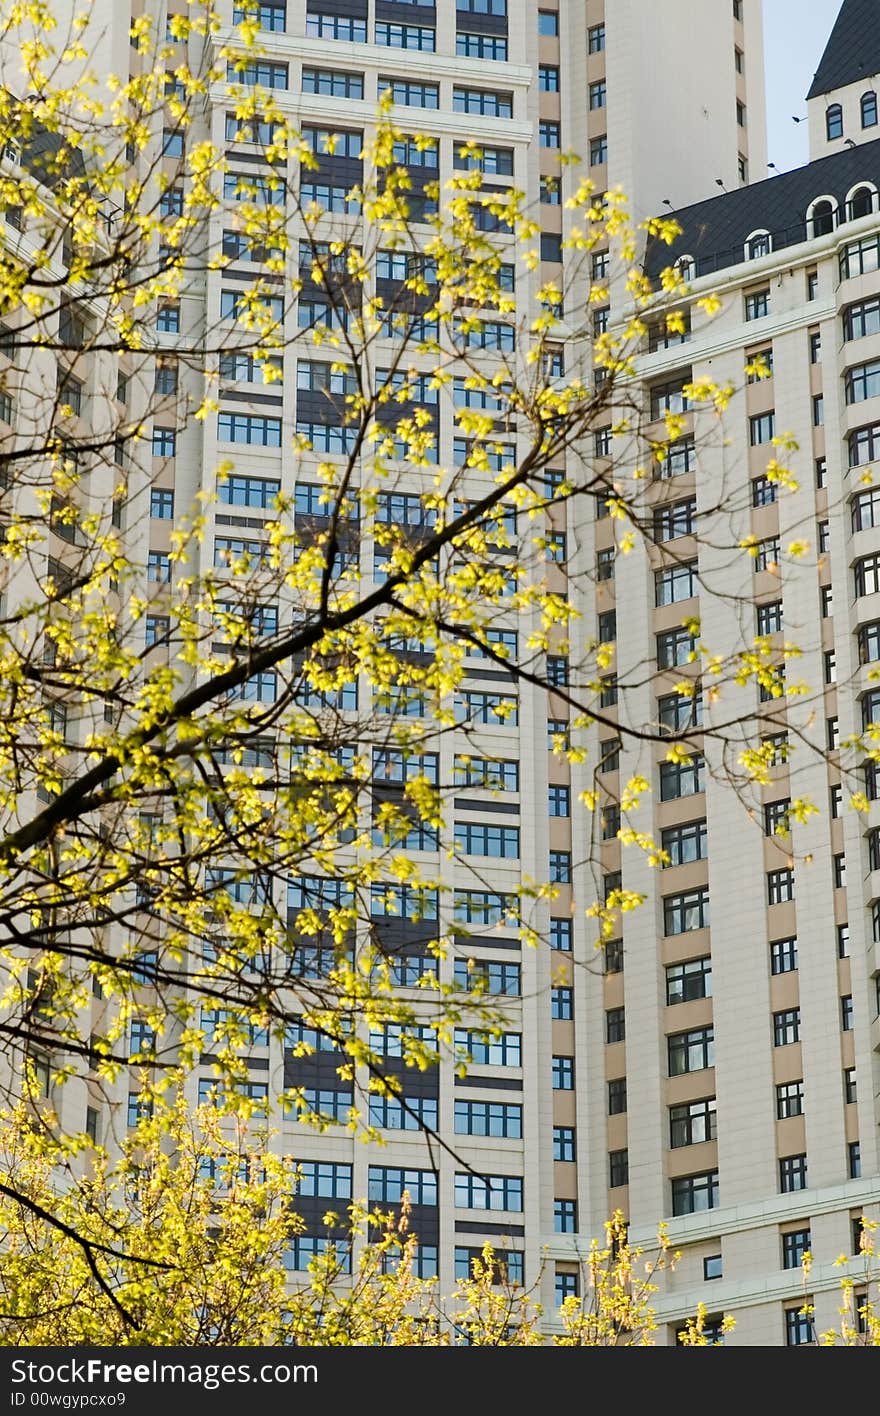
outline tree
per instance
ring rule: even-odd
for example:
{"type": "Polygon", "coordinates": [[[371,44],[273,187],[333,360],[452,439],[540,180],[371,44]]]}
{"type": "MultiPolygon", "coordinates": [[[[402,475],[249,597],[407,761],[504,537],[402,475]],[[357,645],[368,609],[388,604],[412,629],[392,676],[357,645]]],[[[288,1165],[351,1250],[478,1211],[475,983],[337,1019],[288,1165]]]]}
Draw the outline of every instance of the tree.
{"type": "MultiPolygon", "coordinates": [[[[406,1103],[380,1040],[393,1028],[406,1063],[423,1069],[456,1044],[455,1029],[497,1031],[503,1008],[472,969],[450,982],[441,967],[452,948],[467,962],[467,923],[509,921],[535,946],[556,884],[538,876],[499,896],[472,866],[473,899],[451,897],[435,851],[468,854],[448,831],[448,804],[460,786],[502,787],[505,765],[477,745],[480,723],[514,721],[520,689],[548,692],[558,755],[583,764],[598,724],[621,737],[667,743],[669,762],[688,762],[705,739],[739,789],[765,780],[776,749],[761,741],[775,714],[677,714],[674,726],[615,717],[614,642],[583,631],[564,561],[583,507],[598,504],[614,519],[621,556],[657,540],[649,473],[669,459],[683,422],[674,402],[649,426],[635,375],[638,346],[650,330],[682,331],[683,277],[670,269],[656,290],[639,270],[639,241],[671,239],[667,220],[633,231],[620,193],[599,195],[574,164],[565,281],[540,283],[537,220],[521,191],[484,189],[480,146],[461,145],[453,190],[426,179],[433,138],[404,133],[386,101],[360,155],[350,136],[293,128],[264,82],[266,47],[250,14],[227,44],[210,9],[193,4],[162,41],[145,15],[134,22],[135,76],[100,82],[90,72],[89,25],[75,20],[64,36],[46,7],[8,12],[6,48],[34,28],[0,94],[0,138],[8,235],[0,268],[6,431],[2,441],[3,617],[0,623],[0,941],[6,985],[2,1021],[13,1095],[21,1083],[59,1144],[80,1144],[52,1106],[72,1077],[140,1094],[147,1109],[208,1050],[225,1112],[246,1120],[264,1103],[250,1083],[244,1052],[259,1039],[287,1040],[293,1064],[277,1088],[284,1107],[318,1124],[370,1125],[370,1095],[406,1103]],[[152,458],[199,446],[204,428],[281,443],[281,421],[268,413],[241,425],[220,400],[237,382],[273,398],[291,342],[302,343],[303,408],[284,477],[245,478],[224,454],[182,508],[152,458]],[[299,1079],[296,1063],[322,1045],[336,1052],[351,1104],[328,1114],[299,1079]],[[256,510],[257,534],[217,537],[213,566],[203,552],[213,504],[256,510]],[[262,158],[259,177],[209,138],[207,88],[227,84],[226,142],[262,158]],[[254,277],[222,292],[218,321],[189,292],[235,262],[254,277]],[[470,696],[464,685],[467,655],[480,655],[513,689],[470,696]],[[171,521],[166,550],[148,551],[141,522],[151,499],[171,521]],[[342,192],[327,177],[341,143],[362,176],[342,192]],[[443,467],[438,442],[440,406],[455,415],[454,457],[443,467]],[[522,318],[512,280],[530,281],[538,317],[522,318]],[[452,733],[460,735],[451,777],[441,778],[438,754],[452,733]],[[603,328],[610,283],[626,313],[617,327],[603,328]],[[219,252],[206,235],[221,210],[228,224],[219,252]],[[593,273],[591,256],[608,248],[608,278],[593,273]]],[[[797,654],[760,636],[715,653],[691,622],[690,662],[705,661],[716,705],[729,687],[755,680],[784,703],[783,663],[797,654]]],[[[607,830],[660,864],[661,848],[629,821],[649,787],[635,774],[612,800],[597,777],[583,796],[591,861],[607,830]]],[[[600,951],[638,895],[600,888],[584,904],[600,951]]],[[[731,391],[703,379],[683,391],[717,431],[731,391]]],[[[790,477],[780,445],[766,475],[783,491],[790,477]]],[[[697,703],[693,668],[676,685],[682,703],[697,703]]],[[[715,301],[701,299],[692,318],[711,319],[715,301]]],[[[89,1230],[83,1255],[97,1261],[99,1239],[89,1230]]],[[[812,808],[793,800],[790,820],[812,808]]]]}
{"type": "MultiPolygon", "coordinates": [[[[438,1292],[436,1280],[416,1276],[416,1236],[408,1229],[407,1206],[389,1214],[352,1205],[346,1214],[327,1213],[327,1243],[303,1271],[294,1251],[301,1224],[295,1211],[296,1170],[265,1145],[266,1137],[244,1126],[232,1142],[211,1108],[194,1116],[181,1096],[151,1119],[142,1118],[114,1160],[100,1147],[71,1145],[30,1124],[22,1107],[5,1135],[4,1170],[31,1208],[5,1193],[0,1201],[0,1220],[5,1236],[0,1291],[0,1344],[6,1345],[371,1346],[447,1345],[461,1340],[476,1346],[541,1345],[540,1308],[529,1290],[507,1278],[504,1252],[486,1247],[447,1299],[438,1292]],[[77,1184],[58,1182],[64,1173],[77,1172],[77,1184]]],[[[652,1277],[675,1260],[661,1232],[658,1254],[648,1263],[628,1245],[621,1214],[609,1222],[605,1244],[594,1242],[583,1265],[584,1299],[567,1298],[561,1309],[562,1330],[553,1341],[566,1346],[649,1345],[653,1342],[652,1277]]]]}

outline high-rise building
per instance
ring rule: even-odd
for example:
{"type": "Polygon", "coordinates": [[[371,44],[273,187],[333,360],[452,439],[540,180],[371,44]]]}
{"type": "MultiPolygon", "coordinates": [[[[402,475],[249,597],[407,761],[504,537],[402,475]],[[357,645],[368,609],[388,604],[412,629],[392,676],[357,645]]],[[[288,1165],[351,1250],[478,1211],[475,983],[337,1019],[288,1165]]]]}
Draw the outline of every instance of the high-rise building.
{"type": "MultiPolygon", "coordinates": [[[[624,1211],[633,1237],[649,1244],[662,1218],[683,1258],[658,1295],[662,1340],[670,1341],[699,1301],[737,1319],[730,1343],[777,1345],[812,1340],[799,1261],[809,1248],[817,1328],[833,1325],[839,1301],[838,1253],[852,1253],[860,1215],[876,1210],[880,843],[873,767],[858,780],[872,802],[868,817],[845,811],[837,747],[877,713],[870,666],[880,658],[880,560],[875,550],[880,498],[861,476],[880,446],[880,140],[864,36],[880,36],[873,0],[846,0],[810,92],[811,163],[767,180],[760,0],[565,0],[460,0],[458,6],[387,0],[265,0],[259,11],[266,51],[253,75],[314,142],[319,166],[301,180],[355,242],[362,218],[344,207],[383,91],[392,89],[397,123],[436,142],[400,147],[412,177],[415,217],[427,183],[447,183],[470,162],[460,146],[478,137],[492,183],[524,188],[540,213],[542,270],[517,280],[517,317],[530,314],[538,284],[564,267],[566,172],[559,153],[578,151],[600,191],[622,187],[637,218],[674,213],[682,232],[672,249],[649,243],[644,257],[649,277],[674,260],[689,283],[685,332],[650,331],[634,382],[647,430],[670,409],[683,413],[683,430],[649,490],[657,545],[651,553],[615,556],[615,521],[582,499],[556,509],[558,545],[571,547],[568,586],[589,626],[618,649],[587,766],[569,766],[547,743],[565,728],[567,710],[543,689],[520,685],[517,714],[468,736],[496,761],[489,793],[444,735],[436,768],[444,782],[461,773],[453,825],[462,860],[437,864],[469,941],[441,964],[444,981],[465,981],[470,957],[507,1004],[509,1025],[497,1041],[476,1044],[466,1077],[449,1062],[411,1078],[392,1034],[382,1044],[391,1070],[401,1070],[412,1115],[378,1096],[370,1118],[387,1136],[384,1148],[280,1120],[279,1145],[302,1162],[305,1233],[291,1247],[291,1268],[302,1269],[323,1241],[325,1209],[358,1196],[387,1206],[409,1191],[421,1267],[447,1290],[487,1239],[506,1250],[510,1276],[538,1279],[547,1312],[579,1283],[579,1260],[613,1209],[624,1211]],[[823,691],[804,708],[747,684],[714,703],[708,676],[689,701],[674,690],[682,676],[700,677],[687,617],[713,654],[761,634],[778,664],[789,639],[803,652],[787,669],[823,691]],[[711,729],[734,714],[773,717],[771,785],[738,800],[711,729]],[[671,863],[660,871],[616,840],[615,795],[636,771],[654,787],[628,819],[661,843],[671,863]],[[560,888],[539,922],[550,948],[522,949],[504,900],[524,881],[551,878],[560,888]],[[581,905],[622,882],[646,902],[623,918],[601,968],[581,905]],[[664,747],[614,732],[615,713],[633,727],[705,728],[702,755],[683,765],[664,762],[664,747]],[[605,838],[590,851],[576,804],[600,759],[609,805],[605,838]],[[735,387],[721,435],[707,413],[689,411],[682,388],[702,375],[735,387]],[[766,472],[774,436],[792,433],[797,487],[782,494],[766,472]],[[775,833],[794,799],[810,796],[824,808],[783,837],[775,833]],[[410,1120],[420,1114],[451,1143],[439,1156],[410,1120]],[[827,759],[798,746],[819,716],[827,759]],[[695,301],[717,290],[723,309],[710,320],[695,301]],[[345,139],[324,153],[318,134],[330,130],[345,139]],[[736,550],[753,537],[753,560],[736,550]]],[[[169,416],[153,426],[150,519],[137,530],[158,582],[166,576],[170,528],[223,458],[235,459],[235,489],[207,509],[203,553],[213,565],[259,532],[288,468],[281,451],[298,431],[331,458],[345,437],[313,414],[328,356],[309,346],[309,280],[286,317],[302,334],[286,351],[283,383],[263,385],[245,359],[222,365],[217,418],[185,420],[186,375],[156,374],[169,416]]],[[[204,131],[227,154],[232,181],[207,233],[208,249],[234,259],[194,280],[160,318],[171,359],[181,330],[223,328],[251,274],[235,243],[235,176],[269,173],[258,142],[244,142],[226,91],[208,94],[204,131]]],[[[331,1052],[294,1059],[295,1023],[286,1048],[255,1035],[254,1097],[293,1081],[342,1117],[353,1099],[331,1052]]],[[[320,513],[316,451],[299,462],[292,492],[304,521],[320,513]]],[[[376,926],[415,944],[437,921],[386,917],[382,891],[375,892],[376,926]]],[[[476,698],[505,692],[504,676],[471,659],[466,687],[476,698]]],[[[437,415],[438,461],[454,465],[454,419],[437,415]]],[[[585,453],[600,466],[612,450],[612,414],[585,453]]],[[[98,1127],[105,1094],[89,1083],[80,1091],[98,1127]]],[[[308,881],[290,883],[290,910],[307,902],[308,881]]],[[[208,1071],[191,1080],[193,1102],[211,1091],[208,1071]]],[[[382,570],[364,543],[361,575],[382,570]]],[[[220,40],[235,47],[230,3],[220,40]]],[[[179,151],[172,131],[165,146],[169,171],[179,151]]],[[[614,326],[616,305],[592,315],[614,326]]]]}

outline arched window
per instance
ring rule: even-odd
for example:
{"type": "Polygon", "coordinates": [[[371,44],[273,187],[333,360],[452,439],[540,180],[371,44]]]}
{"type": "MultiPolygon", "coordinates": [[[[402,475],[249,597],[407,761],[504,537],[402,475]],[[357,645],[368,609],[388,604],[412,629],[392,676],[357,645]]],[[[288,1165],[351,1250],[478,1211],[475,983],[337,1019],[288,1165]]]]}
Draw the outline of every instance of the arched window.
{"type": "Polygon", "coordinates": [[[675,263],[675,268],[682,280],[686,281],[690,281],[694,279],[696,272],[696,263],[694,258],[690,254],[686,254],[679,257],[675,263]]]}
{"type": "Polygon", "coordinates": [[[843,135],[843,114],[841,105],[837,104],[829,105],[826,111],[826,134],[829,141],[841,138],[843,135]]]}
{"type": "Polygon", "coordinates": [[[809,218],[811,229],[811,236],[816,237],[830,233],[834,228],[834,208],[831,201],[827,199],[822,199],[813,203],[809,213],[809,218]]]}
{"type": "Polygon", "coordinates": [[[772,248],[772,239],[769,232],[763,230],[752,233],[746,240],[746,251],[747,259],[756,259],[769,254],[772,248]]]}
{"type": "Polygon", "coordinates": [[[876,193],[872,186],[863,185],[854,189],[849,198],[847,205],[848,219],[853,220],[870,214],[875,206],[876,193]]]}
{"type": "Polygon", "coordinates": [[[878,104],[876,92],[872,90],[864,93],[861,98],[861,123],[863,129],[878,125],[878,104]]]}

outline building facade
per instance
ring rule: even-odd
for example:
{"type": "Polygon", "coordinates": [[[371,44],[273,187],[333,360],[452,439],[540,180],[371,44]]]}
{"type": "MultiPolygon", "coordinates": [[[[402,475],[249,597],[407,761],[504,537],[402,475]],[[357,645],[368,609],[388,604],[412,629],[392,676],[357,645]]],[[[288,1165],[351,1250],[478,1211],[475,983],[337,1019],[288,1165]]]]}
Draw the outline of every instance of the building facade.
{"type": "MultiPolygon", "coordinates": [[[[599,191],[623,188],[637,218],[673,212],[683,231],[672,249],[647,246],[648,275],[675,260],[689,284],[687,333],[648,339],[633,386],[647,430],[679,408],[686,428],[648,493],[659,542],[643,555],[619,556],[607,508],[556,507],[554,527],[572,555],[558,576],[601,641],[616,641],[617,705],[610,687],[604,720],[625,712],[628,726],[682,727],[676,681],[699,673],[682,620],[700,617],[702,641],[715,654],[753,634],[767,637],[774,664],[792,639],[803,653],[788,669],[822,692],[786,701],[792,748],[821,720],[826,756],[779,747],[770,785],[739,801],[711,734],[713,718],[773,714],[772,736],[781,739],[779,699],[761,704],[754,681],[713,703],[708,681],[695,691],[691,727],[707,729],[700,758],[674,772],[661,742],[645,747],[607,727],[589,730],[590,764],[570,767],[547,740],[564,729],[567,709],[544,690],[520,685],[516,716],[466,739],[509,769],[500,792],[469,783],[453,809],[462,858],[435,864],[470,938],[441,965],[442,981],[464,981],[472,957],[507,1004],[509,1026],[500,1041],[470,1045],[475,1060],[462,1078],[449,1058],[435,1072],[410,1076],[393,1035],[382,1043],[390,1071],[400,1069],[408,1102],[451,1143],[440,1157],[399,1108],[378,1098],[370,1119],[387,1133],[382,1147],[280,1121],[279,1145],[303,1164],[299,1201],[308,1229],[292,1246],[291,1269],[301,1271],[326,1239],[323,1212],[354,1197],[389,1206],[410,1192],[421,1267],[446,1293],[487,1239],[505,1251],[511,1278],[538,1281],[547,1314],[582,1281],[579,1262],[611,1211],[623,1210],[633,1238],[649,1246],[662,1218],[683,1258],[658,1295],[661,1341],[669,1341],[699,1301],[737,1320],[729,1344],[796,1345],[814,1336],[802,1308],[801,1256],[810,1249],[817,1329],[833,1325],[840,1299],[836,1255],[858,1249],[858,1223],[880,1200],[876,1126],[880,888],[875,776],[869,767],[857,783],[872,800],[868,817],[847,811],[837,746],[874,719],[871,664],[880,659],[880,560],[875,551],[880,499],[860,478],[880,444],[880,146],[874,85],[853,69],[853,29],[880,33],[874,5],[846,0],[810,94],[811,163],[767,181],[760,0],[651,3],[647,0],[461,0],[457,7],[388,0],[268,0],[259,9],[268,49],[257,78],[303,130],[348,135],[306,180],[355,243],[362,220],[343,208],[383,91],[392,88],[396,121],[437,141],[405,156],[415,193],[464,169],[458,148],[476,136],[492,155],[492,182],[525,189],[540,216],[542,269],[517,276],[517,318],[532,312],[539,282],[561,274],[567,220],[561,151],[580,152],[599,191]],[[593,849],[575,806],[600,761],[610,820],[626,777],[642,772],[655,788],[628,820],[662,843],[671,864],[658,871],[608,833],[593,849]],[[560,889],[538,922],[551,947],[523,949],[503,902],[524,881],[551,877],[560,889]],[[647,898],[622,924],[600,967],[582,903],[621,884],[647,898]],[[688,411],[682,387],[704,375],[735,388],[721,434],[705,413],[688,411]],[[776,435],[798,440],[789,457],[799,485],[781,496],[765,471],[776,435]],[[824,809],[782,837],[775,831],[793,799],[810,795],[824,809]],[[487,822],[515,833],[516,850],[489,850],[487,822]],[[694,302],[718,291],[722,312],[707,320],[694,302]],[[754,538],[755,558],[732,554],[745,536],[754,538]],[[759,355],[770,377],[743,376],[759,355]]],[[[130,531],[160,578],[173,523],[225,457],[243,477],[293,493],[305,522],[316,513],[319,453],[304,455],[289,486],[289,439],[323,437],[312,396],[323,355],[309,346],[306,287],[284,317],[302,333],[285,354],[284,381],[268,386],[235,359],[221,370],[218,419],[185,418],[186,377],[167,381],[167,414],[153,424],[150,512],[130,531]]],[[[161,318],[170,361],[180,335],[227,321],[252,273],[236,256],[233,182],[206,235],[208,249],[233,259],[195,279],[161,318]]],[[[286,1048],[255,1036],[254,1096],[296,1082],[342,1118],[353,1098],[332,1054],[295,1023],[286,1048]],[[312,1040],[315,1054],[295,1059],[294,1044],[312,1040]]],[[[221,499],[207,510],[204,553],[215,566],[260,531],[272,504],[239,506],[221,499]]],[[[204,132],[251,181],[270,168],[230,114],[227,89],[207,102],[204,132]]],[[[413,947],[408,984],[417,980],[420,939],[447,922],[388,918],[377,893],[373,922],[413,947]]],[[[108,1129],[105,1092],[87,1078],[69,1104],[88,1106],[92,1130],[108,1129]]],[[[478,698],[510,687],[475,659],[465,685],[478,698]]],[[[437,414],[438,462],[455,461],[452,409],[437,414]]],[[[436,765],[441,781],[455,779],[457,742],[447,734],[436,765]]],[[[585,454],[600,464],[615,444],[612,416],[585,454]]],[[[287,904],[294,913],[317,885],[294,878],[287,904]]],[[[381,558],[362,540],[360,575],[377,574],[381,558]]],[[[208,1070],[191,1078],[193,1103],[211,1090],[208,1070]]],[[[218,43],[235,44],[231,4],[218,43]]]]}

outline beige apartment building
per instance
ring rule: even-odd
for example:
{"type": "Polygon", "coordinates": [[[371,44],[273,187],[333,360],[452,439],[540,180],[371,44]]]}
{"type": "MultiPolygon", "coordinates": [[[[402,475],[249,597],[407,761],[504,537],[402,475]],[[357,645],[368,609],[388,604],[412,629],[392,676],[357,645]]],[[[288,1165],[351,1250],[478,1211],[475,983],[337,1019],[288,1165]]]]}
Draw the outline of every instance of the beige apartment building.
{"type": "MultiPolygon", "coordinates": [[[[375,1100],[383,1147],[281,1121],[279,1145],[303,1164],[299,1203],[309,1227],[290,1248],[294,1272],[326,1242],[323,1212],[356,1196],[390,1206],[410,1191],[421,1269],[447,1292],[487,1239],[505,1250],[510,1277],[539,1285],[551,1329],[555,1306],[582,1281],[578,1262],[612,1210],[623,1210],[633,1238],[649,1246],[661,1219],[684,1257],[659,1291],[660,1341],[669,1343],[698,1302],[737,1321],[728,1344],[797,1345],[814,1337],[803,1306],[802,1254],[810,1249],[817,1329],[836,1321],[840,1273],[832,1261],[858,1247],[857,1218],[880,1204],[876,1109],[880,916],[880,792],[870,770],[858,782],[872,800],[869,818],[847,811],[835,747],[880,713],[870,667],[880,660],[880,496],[859,480],[880,442],[880,155],[877,122],[880,16],[872,0],[846,0],[809,95],[811,163],[767,180],[761,0],[458,0],[264,0],[259,12],[268,43],[256,77],[299,125],[351,135],[311,176],[330,210],[358,177],[361,143],[374,127],[378,94],[391,86],[398,123],[437,138],[427,152],[406,151],[415,190],[454,178],[457,146],[478,134],[491,158],[492,182],[524,187],[540,210],[542,270],[517,275],[517,317],[528,315],[540,280],[559,273],[567,215],[554,184],[561,150],[579,151],[601,191],[622,187],[637,219],[673,211],[683,230],[674,247],[644,252],[649,275],[676,260],[694,294],[719,292],[723,309],[710,321],[695,311],[681,339],[653,333],[639,359],[635,389],[649,422],[681,408],[687,426],[651,489],[662,548],[615,557],[613,520],[580,499],[555,513],[570,554],[566,581],[592,634],[617,641],[618,710],[634,725],[683,726],[673,688],[692,648],[681,621],[699,615],[705,646],[718,653],[756,633],[798,643],[803,656],[788,667],[815,691],[789,704],[790,740],[818,735],[830,757],[799,748],[773,768],[773,784],[739,801],[708,732],[701,761],[673,771],[660,744],[645,748],[591,729],[589,764],[570,768],[548,745],[565,711],[546,691],[520,686],[517,716],[480,729],[480,750],[510,766],[504,791],[471,790],[453,803],[460,857],[429,862],[449,887],[433,929],[466,921],[471,937],[441,965],[443,981],[463,981],[473,956],[506,1002],[510,1027],[498,1042],[471,1045],[475,1061],[463,1079],[448,1059],[433,1073],[410,1076],[385,1038],[389,1069],[401,1069],[408,1102],[452,1144],[440,1156],[395,1104],[375,1100]],[[644,772],[654,789],[629,821],[660,839],[673,862],[661,872],[609,836],[592,851],[576,804],[601,757],[609,802],[632,771],[644,772]],[[523,949],[502,902],[523,880],[550,877],[560,893],[538,922],[551,948],[523,949]],[[620,882],[648,899],[625,919],[601,970],[582,905],[620,882]],[[681,387],[701,375],[736,386],[721,436],[702,413],[688,413],[681,387]],[[774,435],[792,433],[797,490],[778,497],[764,474],[774,435]],[[782,839],[774,830],[792,799],[807,795],[827,808],[782,839]],[[485,822],[515,833],[516,849],[489,859],[485,822]],[[743,368],[759,354],[772,375],[745,382],[743,368]],[[747,535],[756,537],[755,560],[729,552],[747,535]],[[810,546],[798,560],[785,552],[794,539],[810,546]]],[[[315,412],[316,351],[303,336],[286,352],[283,384],[264,386],[234,358],[223,373],[217,418],[186,424],[172,410],[186,388],[168,385],[168,427],[154,428],[151,515],[131,528],[146,558],[167,556],[171,522],[225,457],[254,485],[283,482],[304,518],[316,515],[317,463],[338,445],[315,412]],[[282,452],[297,431],[316,443],[296,466],[282,452]]],[[[302,1059],[254,1037],[254,1096],[295,1081],[342,1117],[353,1099],[329,1052],[302,1059]]],[[[163,314],[169,356],[182,332],[227,319],[252,272],[236,259],[188,287],[178,307],[163,314]]],[[[270,506],[221,500],[209,509],[203,554],[217,566],[238,542],[258,539],[270,506]]],[[[259,149],[236,140],[225,91],[215,93],[205,123],[234,170],[261,173],[259,149]]],[[[781,711],[751,684],[715,703],[696,693],[693,723],[781,711]]],[[[380,925],[412,944],[400,986],[417,981],[426,924],[404,912],[380,925]]],[[[66,1089],[96,1134],[109,1126],[104,1097],[86,1076],[66,1089]]],[[[472,659],[466,682],[475,699],[505,691],[503,676],[472,659]]],[[[438,462],[454,463],[452,405],[437,412],[438,462]]],[[[208,233],[210,249],[236,256],[226,206],[208,233]]],[[[437,751],[439,780],[454,780],[456,743],[448,733],[437,751]]],[[[584,457],[616,456],[611,416],[584,457]]],[[[293,911],[323,887],[296,878],[287,901],[293,911]]],[[[359,573],[368,578],[381,564],[363,540],[359,573]]],[[[191,1079],[193,1102],[210,1089],[208,1071],[191,1079]]],[[[107,24],[108,53],[117,54],[115,15],[107,24]]],[[[339,216],[356,241],[360,217],[339,216]]]]}

